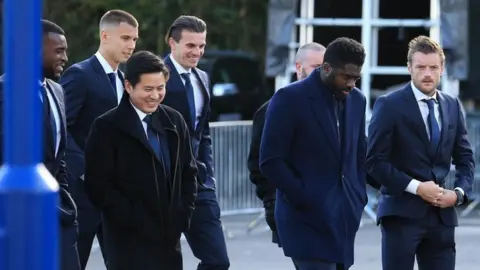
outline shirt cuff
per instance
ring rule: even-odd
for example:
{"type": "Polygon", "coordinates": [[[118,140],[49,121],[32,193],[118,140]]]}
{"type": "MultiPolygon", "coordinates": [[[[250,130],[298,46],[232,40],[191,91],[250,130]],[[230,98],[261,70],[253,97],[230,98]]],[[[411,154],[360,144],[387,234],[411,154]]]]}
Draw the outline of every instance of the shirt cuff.
{"type": "Polygon", "coordinates": [[[415,195],[417,194],[418,185],[419,186],[421,182],[415,179],[412,179],[406,188],[405,191],[415,195]]]}
{"type": "Polygon", "coordinates": [[[465,193],[463,189],[459,187],[458,187],[453,190],[458,190],[461,194],[464,198],[465,197],[465,193]]]}

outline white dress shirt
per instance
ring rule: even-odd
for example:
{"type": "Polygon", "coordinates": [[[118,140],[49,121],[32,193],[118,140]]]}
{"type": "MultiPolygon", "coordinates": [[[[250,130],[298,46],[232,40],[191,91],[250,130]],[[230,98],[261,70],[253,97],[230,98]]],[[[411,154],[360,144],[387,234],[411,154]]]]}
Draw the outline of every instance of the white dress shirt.
{"type": "Polygon", "coordinates": [[[123,95],[124,91],[124,87],[122,82],[118,75],[118,68],[115,70],[113,70],[101,53],[97,51],[95,55],[98,60],[103,68],[106,74],[113,73],[115,73],[116,81],[117,102],[117,104],[119,104],[123,95]]]}
{"type": "MultiPolygon", "coordinates": [[[[46,79],[41,83],[43,88],[44,86],[45,88],[47,93],[47,97],[49,101],[51,111],[53,114],[54,119],[55,123],[56,136],[55,149],[55,156],[57,155],[59,148],[61,137],[61,124],[60,113],[57,106],[56,101],[54,97],[46,83],[46,79]]],[[[43,103],[42,97],[42,95],[41,94],[40,97],[43,103]]]]}
{"type": "Polygon", "coordinates": [[[147,137],[148,139],[147,124],[144,120],[143,122],[144,118],[148,115],[146,113],[140,110],[134,105],[130,102],[132,106],[136,112],[142,124],[145,134],[147,137]]]}
{"type": "Polygon", "coordinates": [[[185,81],[181,75],[181,74],[185,73],[189,73],[190,74],[190,78],[194,92],[195,114],[195,127],[196,127],[202,115],[203,108],[204,104],[204,97],[202,89],[203,86],[196,76],[193,74],[191,69],[186,69],[179,64],[174,58],[171,54],[169,57],[173,64],[181,79],[183,84],[185,85],[185,81]]]}
{"type": "MultiPolygon", "coordinates": [[[[442,128],[442,125],[439,107],[437,95],[436,91],[433,96],[429,96],[423,93],[410,81],[412,90],[420,110],[423,121],[426,127],[427,135],[430,140],[430,133],[428,121],[429,109],[427,103],[423,100],[430,99],[435,99],[434,107],[435,119],[436,117],[440,132],[442,128]]],[[[408,185],[405,190],[406,191],[413,194],[417,194],[417,189],[421,182],[413,178],[408,185]]],[[[460,191],[463,196],[464,191],[460,188],[454,188],[460,191]]]]}

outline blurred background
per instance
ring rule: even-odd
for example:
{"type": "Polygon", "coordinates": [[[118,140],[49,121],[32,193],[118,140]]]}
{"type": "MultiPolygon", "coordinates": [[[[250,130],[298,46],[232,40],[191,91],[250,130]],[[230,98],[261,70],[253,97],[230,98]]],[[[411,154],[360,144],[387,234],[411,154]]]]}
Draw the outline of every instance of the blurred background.
{"type": "MultiPolygon", "coordinates": [[[[251,119],[257,108],[271,97],[275,90],[295,80],[293,58],[297,47],[312,41],[327,45],[337,37],[346,36],[360,41],[366,47],[367,59],[358,86],[368,98],[368,116],[377,97],[402,86],[410,80],[406,67],[407,43],[418,35],[432,36],[443,45],[447,59],[447,69],[442,81],[441,90],[460,98],[465,108],[470,138],[477,158],[480,148],[480,118],[478,114],[480,95],[480,31],[474,29],[480,25],[480,1],[475,0],[256,0],[44,0],[44,17],[57,23],[65,30],[69,46],[69,65],[84,59],[95,53],[99,45],[98,24],[101,16],[109,9],[123,9],[133,14],[140,23],[140,37],[136,50],[149,50],[163,56],[169,53],[163,36],[172,21],[181,14],[194,15],[204,19],[208,25],[207,48],[199,67],[211,76],[212,136],[218,193],[232,266],[231,270],[258,269],[292,269],[290,261],[283,257],[282,251],[269,241],[270,235],[263,220],[263,210],[250,182],[246,163],[251,135],[251,119]]],[[[363,222],[357,237],[356,264],[352,269],[363,270],[380,269],[380,231],[374,224],[375,215],[376,193],[372,190],[363,222]]],[[[459,210],[462,225],[457,229],[457,267],[464,269],[478,269],[480,258],[473,254],[480,235],[480,216],[477,208],[478,200],[459,210]]],[[[105,269],[98,249],[94,248],[88,270],[105,269]]],[[[185,269],[195,269],[197,261],[190,251],[188,245],[184,245],[185,269]]],[[[480,200],[480,183],[473,187],[480,200]]]]}

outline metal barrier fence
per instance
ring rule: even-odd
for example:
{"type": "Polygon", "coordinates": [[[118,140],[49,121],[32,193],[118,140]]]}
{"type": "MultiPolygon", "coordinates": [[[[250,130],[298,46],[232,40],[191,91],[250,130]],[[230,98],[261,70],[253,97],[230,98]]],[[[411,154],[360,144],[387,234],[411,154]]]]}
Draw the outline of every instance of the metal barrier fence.
{"type": "MultiPolygon", "coordinates": [[[[255,189],[249,178],[249,173],[247,167],[247,160],[251,138],[251,121],[233,121],[231,122],[215,122],[210,124],[213,150],[215,174],[217,181],[217,195],[222,212],[222,216],[258,213],[262,215],[263,211],[261,201],[255,196],[255,189]]],[[[474,152],[475,160],[480,160],[480,114],[467,114],[467,126],[469,134],[469,138],[474,152]]],[[[461,216],[465,216],[471,213],[480,203],[480,166],[476,170],[476,180],[473,187],[476,198],[468,207],[461,212],[461,216]]],[[[364,211],[371,219],[375,219],[376,192],[372,189],[369,195],[369,204],[364,211]]],[[[447,184],[447,188],[453,188],[455,172],[453,171],[448,175],[447,184]]]]}
{"type": "Polygon", "coordinates": [[[249,172],[247,166],[247,161],[251,137],[251,121],[234,121],[230,122],[218,122],[210,123],[215,173],[218,199],[223,216],[230,215],[261,213],[263,210],[261,201],[255,196],[255,189],[249,178],[249,172]]]}

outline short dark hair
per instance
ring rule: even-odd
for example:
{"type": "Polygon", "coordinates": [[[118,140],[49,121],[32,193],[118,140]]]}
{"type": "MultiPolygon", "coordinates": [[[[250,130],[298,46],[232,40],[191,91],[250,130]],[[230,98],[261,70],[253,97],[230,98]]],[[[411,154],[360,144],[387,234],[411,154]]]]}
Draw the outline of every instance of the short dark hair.
{"type": "Polygon", "coordinates": [[[61,35],[65,35],[65,33],[63,29],[61,27],[54,23],[48,20],[43,19],[41,20],[42,26],[43,34],[46,34],[53,33],[61,35]]]}
{"type": "Polygon", "coordinates": [[[134,16],[126,11],[116,9],[114,10],[110,10],[105,13],[101,18],[100,20],[99,27],[101,29],[107,25],[113,25],[117,26],[121,23],[126,23],[134,27],[138,27],[138,22],[134,16]]]}
{"type": "Polygon", "coordinates": [[[331,42],[327,47],[324,56],[324,62],[329,63],[331,67],[336,68],[342,68],[348,64],[353,64],[357,66],[363,66],[365,59],[365,50],[362,44],[357,41],[353,39],[344,37],[340,37],[331,42]]]}
{"type": "Polygon", "coordinates": [[[181,38],[181,34],[183,30],[187,30],[196,33],[204,33],[207,29],[206,22],[196,16],[182,15],[175,20],[169,28],[167,32],[165,38],[165,42],[168,44],[169,37],[174,38],[175,42],[179,42],[181,38]]]}
{"type": "Polygon", "coordinates": [[[139,51],[135,53],[127,60],[125,70],[125,79],[129,81],[132,86],[135,86],[140,80],[141,75],[145,74],[162,72],[165,77],[167,81],[169,77],[169,72],[164,62],[161,58],[154,54],[148,51],[139,51]]]}
{"type": "Polygon", "coordinates": [[[429,54],[434,53],[438,54],[441,58],[442,63],[443,63],[445,59],[445,55],[443,50],[439,44],[431,38],[426,36],[421,35],[421,36],[416,37],[409,42],[408,47],[407,59],[408,63],[412,63],[412,57],[414,53],[419,52],[426,54],[429,54]]]}

